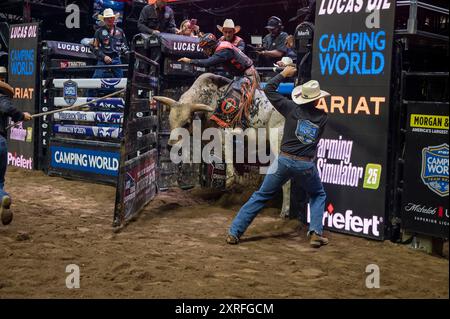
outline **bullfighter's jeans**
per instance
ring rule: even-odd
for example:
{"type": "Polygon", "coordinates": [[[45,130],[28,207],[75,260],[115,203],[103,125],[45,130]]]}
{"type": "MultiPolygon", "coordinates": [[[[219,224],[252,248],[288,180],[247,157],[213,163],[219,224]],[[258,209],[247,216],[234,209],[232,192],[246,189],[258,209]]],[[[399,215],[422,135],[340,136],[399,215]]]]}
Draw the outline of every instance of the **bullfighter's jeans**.
{"type": "Polygon", "coordinates": [[[0,134],[0,200],[4,195],[8,195],[4,190],[5,177],[7,166],[7,158],[8,154],[7,147],[7,143],[6,139],[2,136],[0,134]]]}
{"type": "Polygon", "coordinates": [[[278,164],[276,171],[271,173],[269,172],[265,177],[260,189],[254,193],[247,202],[242,207],[233,221],[228,233],[238,238],[242,236],[253,220],[264,206],[266,202],[273,198],[276,193],[289,179],[294,178],[307,193],[310,197],[310,207],[311,219],[309,227],[309,231],[322,235],[323,229],[323,217],[325,205],[326,195],[316,167],[314,162],[301,161],[293,159],[280,155],[277,162],[273,164],[278,164]]]}

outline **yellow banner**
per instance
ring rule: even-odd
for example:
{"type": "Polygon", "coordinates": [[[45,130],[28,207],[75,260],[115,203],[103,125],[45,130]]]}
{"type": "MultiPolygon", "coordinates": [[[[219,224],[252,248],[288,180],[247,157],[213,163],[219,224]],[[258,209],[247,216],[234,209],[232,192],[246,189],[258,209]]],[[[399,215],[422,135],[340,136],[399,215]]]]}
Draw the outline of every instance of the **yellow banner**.
{"type": "Polygon", "coordinates": [[[449,116],[428,115],[422,114],[411,114],[410,125],[412,127],[426,128],[439,129],[443,129],[448,130],[449,128],[449,116]]]}

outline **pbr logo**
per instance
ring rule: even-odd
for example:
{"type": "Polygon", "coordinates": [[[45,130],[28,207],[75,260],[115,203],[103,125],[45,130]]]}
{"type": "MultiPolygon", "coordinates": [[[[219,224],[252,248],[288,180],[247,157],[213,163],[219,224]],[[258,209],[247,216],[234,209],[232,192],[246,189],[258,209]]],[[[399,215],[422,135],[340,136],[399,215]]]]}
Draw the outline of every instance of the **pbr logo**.
{"type": "Polygon", "coordinates": [[[77,88],[77,83],[71,80],[69,80],[63,83],[63,97],[66,103],[70,106],[74,105],[77,99],[77,92],[78,86],[77,88]]]}
{"type": "Polygon", "coordinates": [[[422,153],[422,164],[421,177],[424,184],[435,193],[442,197],[445,197],[449,195],[449,144],[442,144],[437,146],[431,146],[423,148],[422,153]]]}
{"type": "Polygon", "coordinates": [[[121,78],[111,78],[109,79],[101,79],[101,87],[104,88],[113,88],[120,83],[121,78]]]}
{"type": "Polygon", "coordinates": [[[308,120],[298,120],[296,132],[296,135],[300,142],[304,144],[310,144],[314,142],[316,140],[319,133],[319,128],[320,127],[308,120]]]}

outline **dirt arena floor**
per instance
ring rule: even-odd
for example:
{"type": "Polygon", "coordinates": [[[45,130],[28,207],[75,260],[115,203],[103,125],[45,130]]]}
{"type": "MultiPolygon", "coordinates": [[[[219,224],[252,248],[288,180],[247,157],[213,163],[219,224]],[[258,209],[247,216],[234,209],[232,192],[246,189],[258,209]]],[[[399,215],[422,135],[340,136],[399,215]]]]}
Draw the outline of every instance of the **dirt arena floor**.
{"type": "Polygon", "coordinates": [[[113,187],[85,183],[47,176],[40,172],[26,172],[9,167],[5,189],[13,196],[14,222],[8,226],[0,226],[0,298],[268,298],[449,298],[449,277],[448,244],[445,257],[433,256],[389,241],[379,242],[327,232],[331,241],[329,246],[316,250],[309,247],[305,229],[298,229],[298,222],[279,219],[277,209],[267,208],[254,222],[240,246],[228,246],[223,239],[239,204],[234,198],[225,196],[213,202],[213,195],[197,190],[186,191],[174,190],[162,193],[146,208],[137,220],[118,233],[113,233],[111,228],[115,191],[113,187]],[[65,284],[67,264],[78,264],[81,274],[81,289],[67,289],[65,284]],[[367,264],[377,264],[380,269],[380,289],[368,289],[365,286],[367,264]]]}

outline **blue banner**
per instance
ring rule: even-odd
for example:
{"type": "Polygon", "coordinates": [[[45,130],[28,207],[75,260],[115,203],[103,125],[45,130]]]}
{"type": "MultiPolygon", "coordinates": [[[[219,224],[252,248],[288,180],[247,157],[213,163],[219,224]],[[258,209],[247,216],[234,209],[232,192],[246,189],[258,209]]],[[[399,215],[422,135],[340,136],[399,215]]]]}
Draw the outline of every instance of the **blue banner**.
{"type": "Polygon", "coordinates": [[[79,171],[111,176],[118,176],[120,153],[74,148],[52,146],[50,147],[51,157],[51,166],[54,168],[58,168],[70,170],[79,171]]]}

